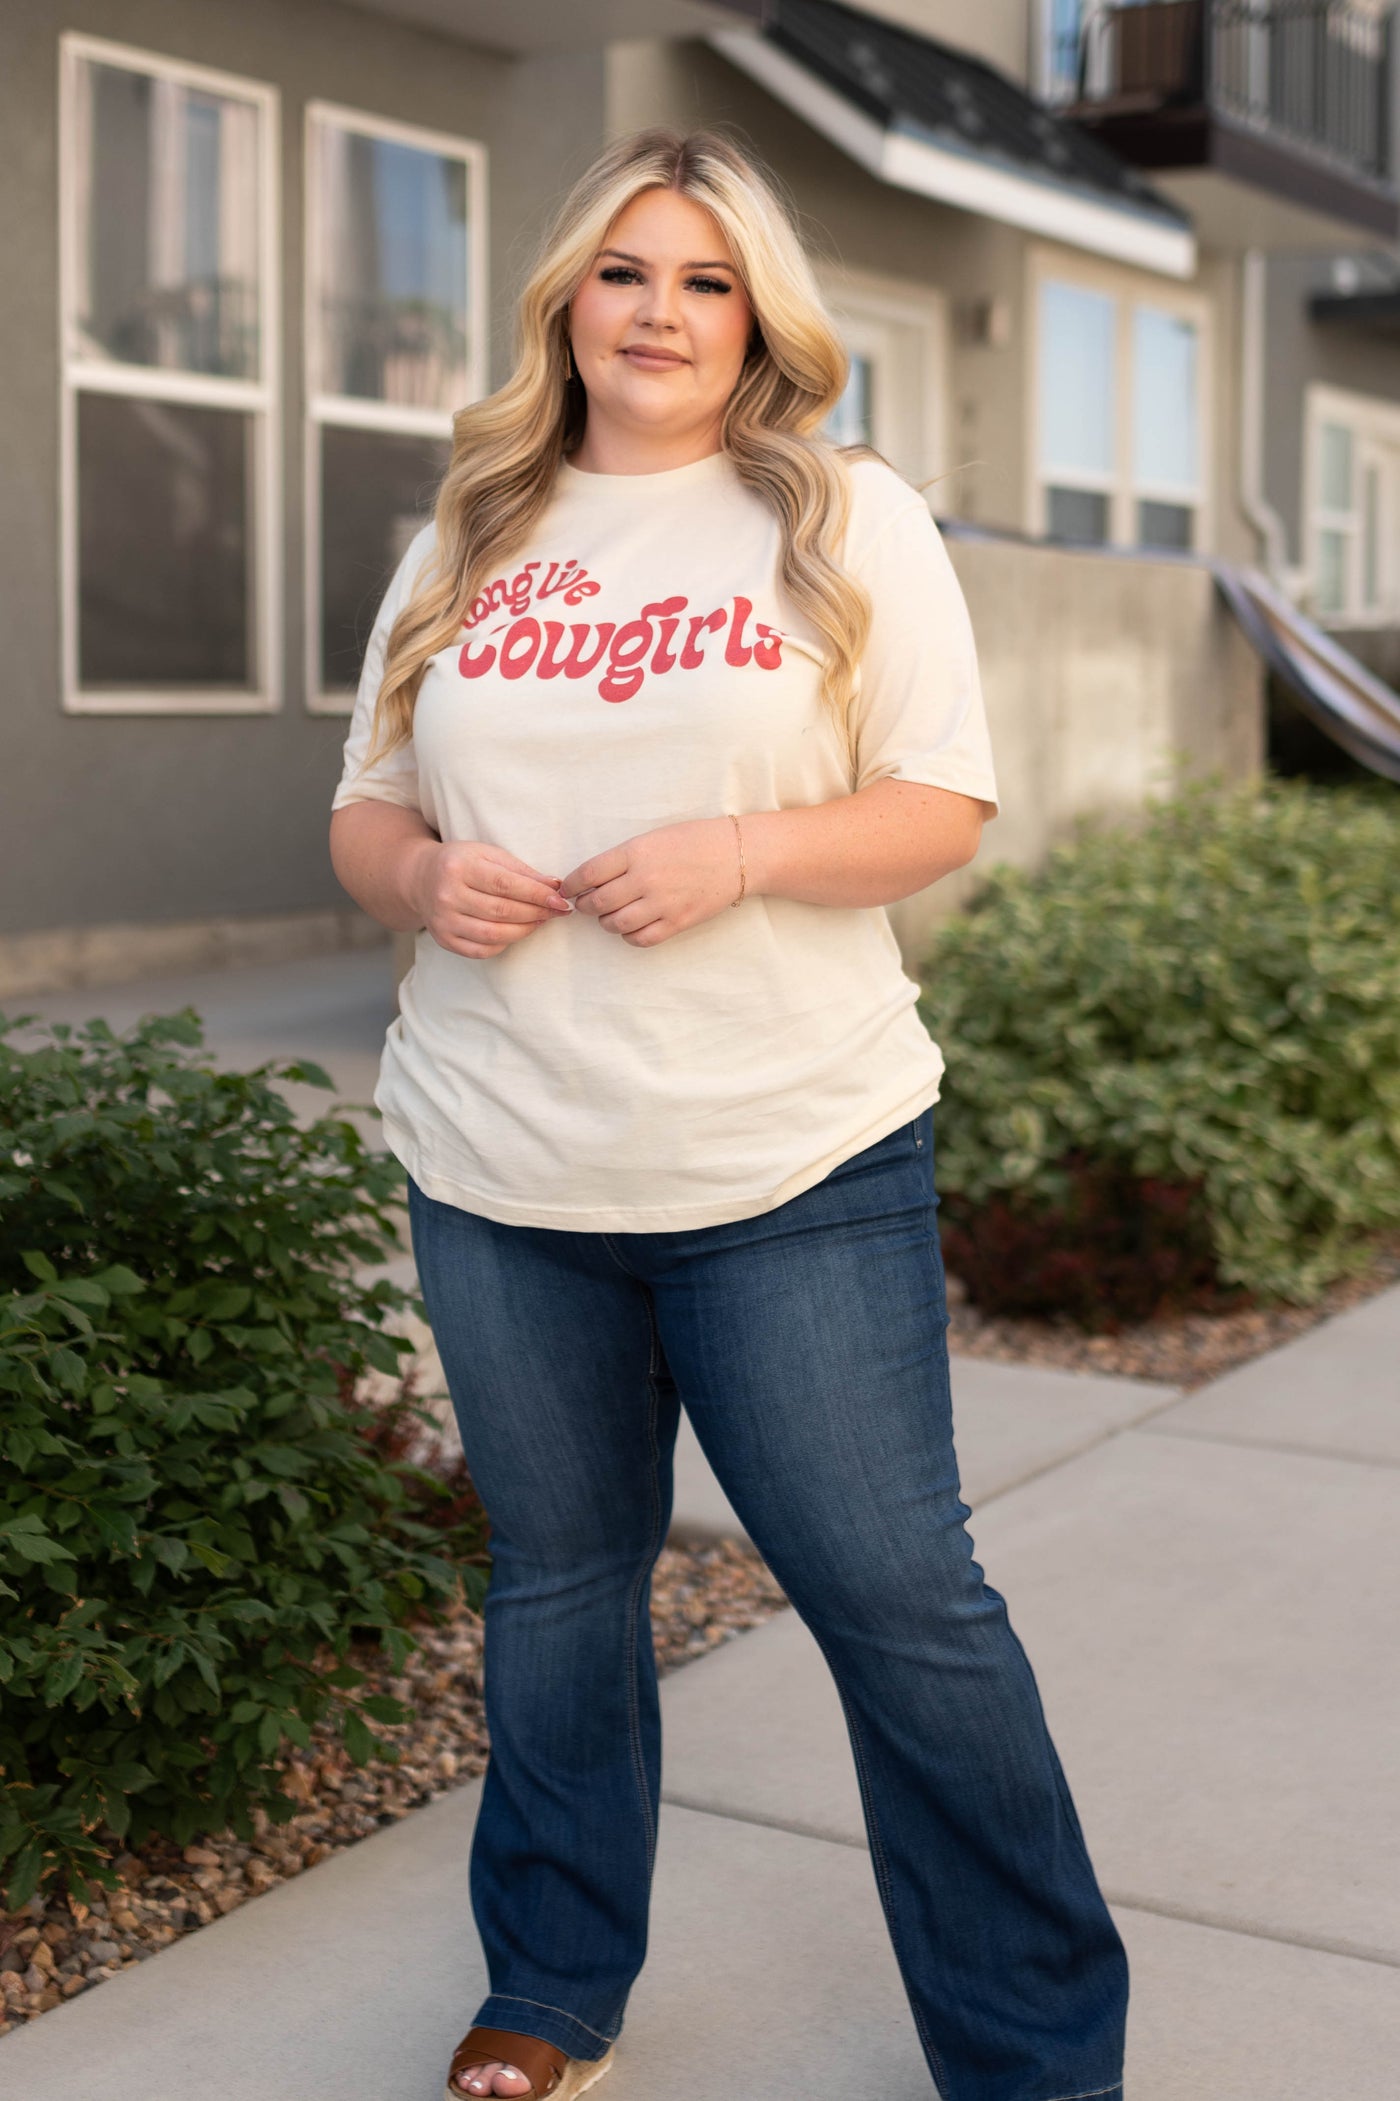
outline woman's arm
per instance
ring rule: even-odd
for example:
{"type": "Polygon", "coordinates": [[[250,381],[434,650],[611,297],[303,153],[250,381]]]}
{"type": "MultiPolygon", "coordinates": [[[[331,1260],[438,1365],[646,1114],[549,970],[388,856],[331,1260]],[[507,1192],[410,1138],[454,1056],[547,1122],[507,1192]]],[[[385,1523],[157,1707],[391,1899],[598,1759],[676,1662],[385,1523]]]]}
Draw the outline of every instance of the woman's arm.
{"type": "MultiPolygon", "coordinates": [[[[877,906],[910,896],[973,859],[979,842],[985,806],[975,798],[943,788],[885,778],[843,798],[785,811],[740,814],[746,872],[745,895],[767,895],[836,906],[877,906]]],[[[716,914],[734,901],[739,891],[738,841],[732,819],[722,816],[656,828],[591,857],[563,878],[561,894],[636,945],[651,945],[716,914]]]]}
{"type": "Polygon", "coordinates": [[[983,821],[983,805],[974,798],[935,786],[884,778],[853,794],[813,806],[741,816],[748,891],[818,904],[864,906],[889,904],[920,891],[971,861],[977,852],[983,821]]]}
{"type": "Polygon", "coordinates": [[[398,932],[426,928],[441,947],[471,958],[493,956],[547,920],[573,909],[559,894],[559,879],[545,876],[502,848],[471,841],[442,842],[417,809],[378,799],[364,799],[344,805],[332,814],[330,837],[331,864],[343,888],[370,916],[398,932]]]}
{"type": "Polygon", "coordinates": [[[427,923],[417,898],[426,856],[440,842],[419,811],[385,800],[366,800],[349,803],[333,813],[330,825],[330,855],[335,874],[344,889],[374,919],[396,931],[415,931],[427,923]]]}

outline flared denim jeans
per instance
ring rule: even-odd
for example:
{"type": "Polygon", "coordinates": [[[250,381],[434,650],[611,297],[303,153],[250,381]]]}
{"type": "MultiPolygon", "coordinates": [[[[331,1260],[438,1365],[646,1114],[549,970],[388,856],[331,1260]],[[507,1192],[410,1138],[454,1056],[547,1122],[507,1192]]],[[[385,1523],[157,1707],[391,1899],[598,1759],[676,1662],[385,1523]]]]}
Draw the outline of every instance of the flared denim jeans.
{"type": "Polygon", "coordinates": [[[651,1572],[671,1520],[673,1450],[681,1404],[734,1509],[824,1655],[844,1708],[880,1903],[934,2085],[946,2101],[1098,2101],[1121,2094],[1128,1975],[1125,1951],[1102,1897],[1026,1653],[972,1551],[953,1442],[944,1279],[936,1225],[932,1110],[927,1110],[780,1207],[732,1223],[667,1232],[610,1234],[500,1224],[410,1189],[413,1249],[469,1466],[490,1521],[493,1567],[484,1609],[484,1695],[490,1750],[470,1859],[469,1889],[490,1985],[475,2021],[543,2037],[576,2056],[597,2059],[616,2036],[645,1955],[661,1781],[661,1725],[649,1610],[651,1572]]]}

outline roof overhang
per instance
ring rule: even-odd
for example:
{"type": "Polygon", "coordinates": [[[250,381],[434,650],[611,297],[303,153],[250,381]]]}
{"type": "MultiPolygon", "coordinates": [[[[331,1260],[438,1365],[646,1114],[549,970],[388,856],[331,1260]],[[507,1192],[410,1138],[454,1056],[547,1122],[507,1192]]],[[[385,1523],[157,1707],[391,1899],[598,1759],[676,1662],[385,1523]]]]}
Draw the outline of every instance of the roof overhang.
{"type": "Polygon", "coordinates": [[[361,11],[436,33],[502,55],[526,57],[548,52],[599,46],[612,39],[701,36],[715,26],[761,16],[762,0],[345,0],[361,11]]]}
{"type": "Polygon", "coordinates": [[[1308,300],[1309,317],[1315,322],[1356,326],[1392,337],[1400,333],[1400,287],[1344,293],[1340,292],[1315,292],[1308,300]]]}
{"type": "Polygon", "coordinates": [[[1085,186],[1007,164],[1002,157],[929,136],[897,116],[882,122],[778,45],[769,34],[728,28],[712,31],[707,40],[731,62],[874,176],[892,186],[1178,280],[1193,277],[1197,266],[1195,237],[1189,225],[1170,211],[1090,192],[1085,186]]]}

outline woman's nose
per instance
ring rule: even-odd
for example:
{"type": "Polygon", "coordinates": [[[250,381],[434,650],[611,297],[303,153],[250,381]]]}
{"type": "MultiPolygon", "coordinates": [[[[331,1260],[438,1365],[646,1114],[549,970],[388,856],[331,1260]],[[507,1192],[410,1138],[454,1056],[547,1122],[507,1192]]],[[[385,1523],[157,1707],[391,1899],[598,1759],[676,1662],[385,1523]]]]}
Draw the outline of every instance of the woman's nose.
{"type": "Polygon", "coordinates": [[[640,325],[673,330],[681,324],[675,290],[658,280],[645,286],[637,311],[637,320],[640,325]]]}

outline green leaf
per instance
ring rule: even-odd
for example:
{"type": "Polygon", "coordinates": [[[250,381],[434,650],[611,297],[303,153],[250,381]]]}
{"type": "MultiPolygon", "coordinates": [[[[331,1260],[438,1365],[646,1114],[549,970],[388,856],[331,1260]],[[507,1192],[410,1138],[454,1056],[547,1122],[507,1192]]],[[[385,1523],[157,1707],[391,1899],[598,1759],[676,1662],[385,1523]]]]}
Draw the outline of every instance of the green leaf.
{"type": "Polygon", "coordinates": [[[0,1526],[0,1538],[25,1559],[33,1563],[48,1564],[76,1559],[71,1550],[51,1538],[27,1531],[21,1532],[16,1528],[0,1526]]]}
{"type": "Polygon", "coordinates": [[[237,1565],[232,1557],[221,1553],[204,1542],[192,1539],[188,1542],[190,1551],[213,1575],[222,1577],[237,1565]]]}
{"type": "Polygon", "coordinates": [[[63,1701],[74,1689],[83,1675],[84,1657],[82,1651],[75,1651],[54,1665],[46,1675],[43,1688],[43,1696],[47,1705],[54,1706],[63,1701]]]}
{"type": "Polygon", "coordinates": [[[86,1371],[82,1359],[69,1348],[58,1348],[51,1354],[50,1363],[55,1376],[66,1390],[77,1395],[83,1391],[86,1383],[86,1371]]]}
{"type": "Polygon", "coordinates": [[[126,1297],[143,1293],[147,1287],[145,1281],[125,1265],[119,1263],[108,1266],[97,1273],[93,1281],[104,1288],[113,1297],[126,1297]]]}
{"type": "Polygon", "coordinates": [[[318,1087],[329,1090],[334,1088],[334,1082],[321,1066],[309,1060],[300,1059],[284,1068],[284,1075],[288,1080],[318,1087]]]}
{"type": "Polygon", "coordinates": [[[53,1285],[58,1281],[58,1273],[51,1261],[41,1251],[31,1250],[22,1253],[21,1259],[25,1267],[42,1283],[53,1285]]]}
{"type": "Polygon", "coordinates": [[[15,1868],[6,1890],[6,1906],[12,1912],[19,1911],[35,1892],[44,1867],[45,1850],[41,1840],[35,1839],[23,1848],[16,1859],[15,1868]]]}
{"type": "Polygon", "coordinates": [[[373,1736],[358,1712],[351,1710],[344,1714],[343,1739],[352,1762],[361,1767],[367,1764],[373,1753],[373,1736]]]}
{"type": "Polygon", "coordinates": [[[110,1302],[108,1293],[95,1279],[71,1279],[54,1283],[55,1296],[79,1306],[90,1306],[98,1309],[105,1308],[110,1302]]]}
{"type": "Polygon", "coordinates": [[[252,1303],[252,1290],[244,1285],[221,1284],[213,1287],[206,1296],[203,1311],[206,1321],[221,1322],[237,1319],[252,1303]]]}
{"type": "Polygon", "coordinates": [[[410,1718],[411,1709],[404,1703],[387,1694],[371,1694],[363,1697],[359,1705],[373,1720],[386,1724],[397,1724],[405,1722],[410,1718]]]}

